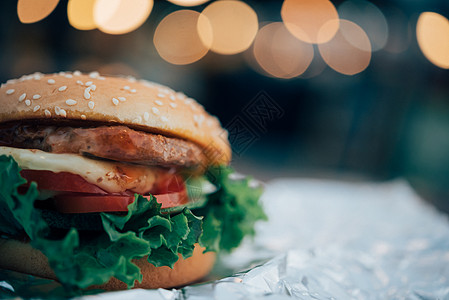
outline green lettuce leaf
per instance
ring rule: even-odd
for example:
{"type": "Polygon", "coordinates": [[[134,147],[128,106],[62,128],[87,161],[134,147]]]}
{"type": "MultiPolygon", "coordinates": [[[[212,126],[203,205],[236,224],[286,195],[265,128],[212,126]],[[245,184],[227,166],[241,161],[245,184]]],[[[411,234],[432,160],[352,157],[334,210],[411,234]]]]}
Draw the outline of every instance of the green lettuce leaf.
{"type": "Polygon", "coordinates": [[[180,256],[187,258],[192,255],[195,243],[199,243],[209,251],[230,250],[238,246],[245,235],[254,235],[254,222],[266,218],[258,203],[261,190],[248,187],[249,179],[231,180],[228,176],[234,172],[230,167],[219,167],[208,171],[206,178],[217,187],[216,191],[206,195],[205,205],[192,211],[186,207],[179,211],[169,214],[161,211],[161,206],[152,195],[149,200],[137,194],[135,201],[128,206],[128,213],[124,215],[100,213],[103,231],[93,232],[80,231],[74,228],[63,232],[51,228],[41,216],[40,210],[34,208],[34,204],[38,197],[38,192],[35,184],[31,183],[26,193],[19,193],[19,187],[26,182],[19,174],[20,169],[12,157],[0,156],[0,232],[12,238],[21,236],[25,233],[29,236],[31,245],[40,250],[48,257],[49,263],[59,280],[67,290],[75,293],[90,286],[107,282],[113,276],[132,287],[136,280],[141,281],[142,277],[139,269],[131,260],[146,257],[148,261],[156,266],[173,266],[180,256]]]}
{"type": "Polygon", "coordinates": [[[215,193],[208,195],[208,201],[207,205],[200,209],[194,210],[195,214],[205,216],[203,227],[203,232],[199,239],[200,245],[206,248],[206,251],[216,251],[223,250],[228,252],[237,247],[246,235],[252,236],[255,234],[254,225],[259,220],[268,220],[259,202],[259,199],[263,191],[262,186],[254,187],[250,187],[251,178],[247,177],[239,179],[232,179],[230,175],[234,173],[233,168],[226,166],[218,166],[209,169],[206,173],[206,177],[218,188],[215,193]]]}

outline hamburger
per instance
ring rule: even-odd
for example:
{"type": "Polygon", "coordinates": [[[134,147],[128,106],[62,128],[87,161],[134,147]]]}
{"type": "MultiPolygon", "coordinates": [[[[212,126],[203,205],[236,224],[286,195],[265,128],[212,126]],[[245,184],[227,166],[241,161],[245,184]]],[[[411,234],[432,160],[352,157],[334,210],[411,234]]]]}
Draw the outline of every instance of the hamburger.
{"type": "Polygon", "coordinates": [[[131,288],[171,288],[194,282],[208,274],[214,263],[217,252],[235,249],[245,236],[254,234],[254,222],[266,218],[259,204],[260,188],[251,184],[251,179],[235,175],[234,170],[229,166],[231,151],[226,132],[217,119],[206,112],[195,100],[162,85],[129,77],[105,77],[95,72],[86,75],[76,71],[53,74],[37,73],[9,81],[0,88],[0,268],[57,280],[70,292],[93,288],[112,290],[131,288]]]}

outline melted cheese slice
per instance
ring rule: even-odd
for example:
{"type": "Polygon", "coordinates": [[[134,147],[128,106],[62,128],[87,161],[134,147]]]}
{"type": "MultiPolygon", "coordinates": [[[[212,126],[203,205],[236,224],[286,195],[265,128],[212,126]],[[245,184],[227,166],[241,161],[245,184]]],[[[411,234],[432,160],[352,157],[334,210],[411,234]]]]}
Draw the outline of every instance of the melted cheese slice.
{"type": "Polygon", "coordinates": [[[73,154],[55,154],[33,149],[22,149],[0,146],[0,155],[5,155],[12,156],[22,169],[39,170],[51,171],[57,173],[62,172],[66,172],[82,176],[88,182],[97,186],[108,192],[113,193],[123,192],[127,190],[143,194],[149,192],[153,186],[160,171],[160,169],[133,165],[96,160],[73,154]]]}

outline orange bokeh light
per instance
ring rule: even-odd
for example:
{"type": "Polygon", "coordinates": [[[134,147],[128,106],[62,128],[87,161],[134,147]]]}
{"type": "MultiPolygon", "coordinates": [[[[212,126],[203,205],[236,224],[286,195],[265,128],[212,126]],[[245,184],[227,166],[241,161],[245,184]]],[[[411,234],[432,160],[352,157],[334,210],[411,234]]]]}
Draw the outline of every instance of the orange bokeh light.
{"type": "Polygon", "coordinates": [[[338,30],[339,25],[338,22],[332,22],[333,26],[326,26],[326,33],[322,30],[323,25],[333,20],[338,20],[339,18],[336,8],[329,0],[285,0],[282,6],[281,12],[282,20],[289,31],[296,37],[304,42],[313,43],[324,43],[330,40],[335,35],[338,30]],[[321,31],[320,35],[317,34],[321,31]]]}
{"type": "Polygon", "coordinates": [[[207,54],[212,43],[212,29],[209,23],[203,21],[201,25],[201,32],[203,32],[203,40],[199,38],[198,30],[200,13],[192,10],[179,10],[167,15],[159,24],[156,29],[154,36],[154,44],[160,56],[168,62],[178,65],[183,65],[192,63],[200,59],[207,54]]]}
{"type": "Polygon", "coordinates": [[[210,0],[167,0],[170,2],[177,5],[182,6],[188,7],[201,5],[202,4],[207,2],[210,0]]]}
{"type": "Polygon", "coordinates": [[[130,32],[141,26],[146,20],[150,14],[153,7],[153,0],[96,0],[95,2],[93,14],[96,26],[102,31],[109,34],[122,34],[130,32]]]}
{"type": "Polygon", "coordinates": [[[214,2],[207,6],[203,11],[198,22],[199,26],[198,31],[202,40],[207,42],[209,33],[210,32],[202,30],[208,26],[204,26],[203,23],[210,23],[212,29],[213,39],[211,50],[220,54],[230,55],[242,52],[249,48],[253,41],[258,31],[258,20],[257,15],[251,7],[242,1],[228,0],[214,2]]]}
{"type": "Polygon", "coordinates": [[[301,41],[294,37],[280,21],[263,26],[259,31],[254,42],[253,50],[254,56],[257,62],[263,70],[272,76],[285,79],[299,76],[308,68],[313,58],[314,54],[312,45],[301,41]]]}
{"type": "Polygon", "coordinates": [[[37,22],[43,19],[49,15],[56,7],[60,0],[38,0],[40,1],[32,0],[18,0],[17,7],[17,12],[19,19],[22,23],[32,23],[37,22]]]}
{"type": "Polygon", "coordinates": [[[432,12],[424,12],[419,17],[416,28],[416,33],[419,46],[425,57],[435,65],[441,68],[449,69],[449,20],[442,15],[432,12]]]}
{"type": "MultiPolygon", "coordinates": [[[[348,20],[339,20],[340,25],[339,30],[332,40],[326,43],[318,45],[320,53],[324,60],[331,68],[340,73],[347,75],[353,75],[361,72],[367,68],[370,62],[371,56],[371,45],[368,36],[360,26],[348,20]]],[[[330,26],[335,26],[332,24],[327,24],[323,27],[330,26]]]]}
{"type": "Polygon", "coordinates": [[[75,28],[81,30],[88,30],[95,29],[96,25],[94,20],[93,13],[94,5],[96,0],[69,0],[67,7],[67,13],[70,25],[75,28]]]}

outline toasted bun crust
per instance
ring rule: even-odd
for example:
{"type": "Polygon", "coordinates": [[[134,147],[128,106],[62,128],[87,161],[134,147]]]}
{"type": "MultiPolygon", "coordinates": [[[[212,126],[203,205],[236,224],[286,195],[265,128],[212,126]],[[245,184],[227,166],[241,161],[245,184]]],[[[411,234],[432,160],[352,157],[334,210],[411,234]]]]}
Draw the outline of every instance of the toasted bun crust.
{"type": "Polygon", "coordinates": [[[210,115],[196,101],[159,84],[133,78],[104,77],[95,72],[88,74],[62,72],[57,74],[45,74],[37,73],[9,81],[0,88],[0,123],[23,120],[41,120],[53,121],[68,120],[83,124],[91,124],[95,122],[110,124],[120,124],[144,131],[182,138],[194,142],[202,147],[211,164],[228,164],[231,157],[231,151],[227,138],[227,133],[221,126],[217,118],[210,115]]]}
{"type": "MultiPolygon", "coordinates": [[[[140,268],[143,275],[142,283],[136,283],[135,288],[144,288],[148,289],[161,288],[170,288],[185,285],[199,280],[208,274],[212,268],[215,261],[215,253],[211,252],[203,253],[204,248],[196,245],[193,256],[186,259],[180,258],[175,264],[173,269],[166,267],[156,267],[150,264],[145,258],[133,261],[140,268]]],[[[57,280],[53,271],[48,264],[47,257],[41,252],[31,247],[28,243],[24,243],[14,240],[10,240],[0,239],[0,268],[2,268],[36,276],[57,280]]],[[[127,288],[127,285],[113,277],[110,281],[102,285],[91,286],[90,288],[96,288],[108,290],[122,290],[127,288]]]]}

